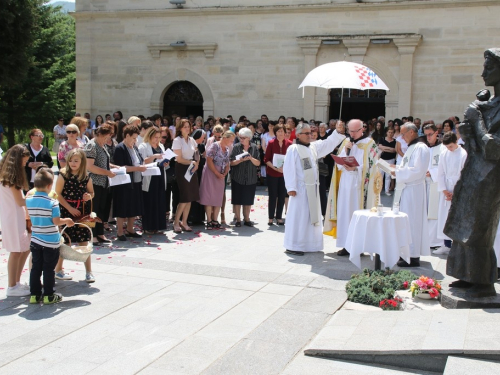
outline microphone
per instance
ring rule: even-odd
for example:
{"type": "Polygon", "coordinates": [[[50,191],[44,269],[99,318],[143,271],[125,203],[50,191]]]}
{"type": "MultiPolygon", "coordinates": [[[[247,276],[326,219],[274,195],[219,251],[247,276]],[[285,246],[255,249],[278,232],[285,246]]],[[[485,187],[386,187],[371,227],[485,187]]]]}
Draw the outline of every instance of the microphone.
{"type": "MultiPolygon", "coordinates": [[[[348,148],[346,151],[346,155],[349,156],[351,151],[351,148],[348,148]]],[[[353,138],[349,136],[348,139],[349,137],[349,142],[353,143],[354,141],[354,139],[353,138]]]]}

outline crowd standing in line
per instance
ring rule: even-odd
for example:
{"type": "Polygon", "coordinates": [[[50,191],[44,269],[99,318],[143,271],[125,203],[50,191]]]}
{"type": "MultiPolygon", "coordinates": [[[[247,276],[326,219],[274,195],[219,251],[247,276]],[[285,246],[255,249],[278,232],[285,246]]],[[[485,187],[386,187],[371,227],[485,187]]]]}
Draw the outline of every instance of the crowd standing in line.
{"type": "MultiPolygon", "coordinates": [[[[342,247],[353,210],[369,207],[370,172],[377,158],[399,165],[394,179],[388,174],[384,175],[385,194],[392,195],[394,190],[402,211],[408,213],[412,226],[411,263],[397,262],[400,267],[419,266],[420,255],[428,255],[430,245],[436,247],[435,254],[446,255],[451,245],[442,232],[453,190],[466,157],[458,129],[459,119],[453,116],[438,124],[409,116],[386,121],[383,116],[366,121],[351,120],[346,128],[345,122],[332,119],[327,123],[282,116],[273,122],[265,115],[253,123],[241,115],[237,123],[232,117],[211,118],[154,115],[148,118],[141,115],[124,118],[120,110],[111,114],[97,115],[93,122],[88,113],[75,115],[67,126],[61,116],[53,130],[55,141],[52,148],[59,168],[59,177],[50,196],[52,159],[49,149],[43,145],[44,133],[38,128],[29,132],[30,143],[11,147],[0,162],[0,214],[3,226],[2,248],[9,251],[7,296],[31,295],[34,302],[54,303],[62,299],[53,290],[53,279],[70,280],[71,276],[65,272],[63,259],[58,257],[59,232],[56,226],[67,225],[65,232],[72,243],[86,246],[93,237],[93,246],[113,242],[104,235],[110,224],[116,223],[118,241],[142,237],[142,232],[151,235],[164,234],[171,222],[174,233],[192,232],[191,226],[203,221],[207,231],[227,228],[225,215],[226,185],[231,185],[235,229],[244,225],[252,228],[255,224],[250,216],[258,184],[265,184],[269,193],[268,226],[285,224],[284,213],[289,199],[288,224],[285,228],[285,246],[288,253],[296,255],[323,250],[322,222],[326,232],[337,238],[337,246],[342,247]],[[31,287],[21,284],[21,273],[30,250],[30,237],[33,262],[31,287]],[[354,156],[360,165],[356,168],[336,166],[331,155],[349,155],[354,156]],[[93,211],[98,219],[92,231],[71,224],[93,211]],[[123,168],[131,182],[111,186],[111,182],[123,168]],[[30,235],[26,221],[31,215],[31,222],[43,223],[41,233],[39,225],[30,235]],[[33,207],[45,204],[51,213],[41,217],[33,207]],[[47,264],[43,265],[42,254],[52,248],[47,264]],[[44,291],[42,295],[40,279],[44,273],[44,291]],[[399,195],[397,185],[407,182],[399,195]],[[46,233],[53,237],[43,243],[46,233]],[[25,193],[34,188],[30,193],[25,200],[25,193]]],[[[85,264],[87,283],[95,282],[89,257],[85,264]]],[[[342,248],[338,255],[348,255],[349,249],[342,248]]]]}

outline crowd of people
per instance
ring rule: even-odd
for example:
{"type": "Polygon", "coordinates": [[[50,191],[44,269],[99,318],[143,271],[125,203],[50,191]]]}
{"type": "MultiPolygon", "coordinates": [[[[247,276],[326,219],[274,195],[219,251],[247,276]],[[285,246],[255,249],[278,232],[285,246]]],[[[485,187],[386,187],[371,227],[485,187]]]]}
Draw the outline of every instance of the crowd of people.
{"type": "MultiPolygon", "coordinates": [[[[8,150],[0,164],[0,213],[4,233],[2,247],[9,252],[7,296],[31,295],[33,302],[55,303],[63,297],[53,293],[53,281],[44,278],[45,291],[42,297],[40,282],[42,272],[67,281],[72,277],[64,271],[63,260],[55,253],[59,240],[57,226],[68,225],[66,232],[72,243],[87,245],[92,239],[94,246],[113,242],[107,234],[116,223],[117,241],[164,233],[170,227],[176,233],[193,231],[191,226],[203,223],[207,231],[229,226],[225,216],[226,186],[230,184],[233,209],[232,228],[255,225],[250,216],[258,184],[265,185],[269,194],[268,225],[285,225],[284,211],[288,205],[285,245],[288,253],[300,255],[306,252],[323,250],[323,230],[336,238],[340,256],[350,254],[344,246],[351,215],[356,209],[371,207],[369,184],[372,178],[372,170],[378,158],[399,166],[393,177],[389,172],[384,175],[385,194],[392,195],[394,190],[402,211],[407,212],[412,220],[413,249],[410,264],[401,259],[399,266],[419,266],[419,256],[428,254],[430,246],[438,246],[437,254],[446,254],[451,244],[442,236],[443,218],[437,214],[447,211],[459,171],[466,157],[457,127],[460,119],[453,117],[437,124],[411,117],[386,121],[382,116],[368,121],[352,120],[346,125],[342,120],[331,120],[327,123],[281,116],[273,122],[265,115],[253,123],[242,115],[236,122],[231,115],[224,118],[210,118],[154,115],[148,118],[140,115],[125,119],[119,110],[111,115],[97,116],[93,122],[87,112],[83,117],[78,114],[65,125],[62,116],[53,130],[58,178],[53,185],[52,167],[54,163],[49,149],[43,145],[44,133],[40,128],[29,132],[30,143],[16,145],[8,150]],[[32,221],[31,246],[33,261],[31,277],[38,280],[29,287],[20,283],[20,275],[30,249],[27,219],[32,221]],[[91,232],[73,223],[93,212],[98,216],[91,232]],[[331,155],[356,157],[359,167],[337,166],[331,155]],[[129,176],[128,183],[112,184],[120,169],[129,176]],[[308,221],[313,228],[303,231],[303,221],[308,221]],[[42,255],[49,248],[52,255],[44,260],[42,255]],[[398,184],[406,184],[398,196],[398,184]],[[158,173],[146,173],[152,166],[158,173]],[[434,191],[441,192],[433,202],[434,191]],[[448,155],[458,149],[457,157],[448,155]],[[47,210],[42,214],[38,206],[47,210]]],[[[86,282],[95,282],[90,256],[85,263],[86,282]]]]}

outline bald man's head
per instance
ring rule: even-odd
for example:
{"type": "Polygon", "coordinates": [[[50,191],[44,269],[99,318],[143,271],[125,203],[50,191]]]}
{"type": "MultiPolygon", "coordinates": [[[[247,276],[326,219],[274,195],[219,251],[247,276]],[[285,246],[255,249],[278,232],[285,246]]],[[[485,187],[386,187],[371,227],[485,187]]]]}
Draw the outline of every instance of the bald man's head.
{"type": "Polygon", "coordinates": [[[361,120],[357,119],[351,119],[348,124],[348,128],[349,134],[352,139],[356,140],[362,137],[363,135],[363,124],[361,120]]]}

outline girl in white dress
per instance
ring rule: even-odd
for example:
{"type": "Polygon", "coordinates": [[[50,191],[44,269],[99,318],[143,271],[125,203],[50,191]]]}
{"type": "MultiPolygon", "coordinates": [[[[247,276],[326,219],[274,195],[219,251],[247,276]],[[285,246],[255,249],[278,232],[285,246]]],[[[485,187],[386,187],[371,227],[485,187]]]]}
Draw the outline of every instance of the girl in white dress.
{"type": "Polygon", "coordinates": [[[28,190],[28,184],[26,174],[24,168],[30,157],[30,153],[24,145],[18,144],[9,149],[4,157],[0,162],[0,219],[2,223],[2,249],[9,252],[8,267],[8,281],[7,296],[25,296],[30,295],[29,286],[20,284],[21,274],[29,254],[30,246],[30,237],[27,231],[26,226],[25,196],[22,190],[28,190]]]}

